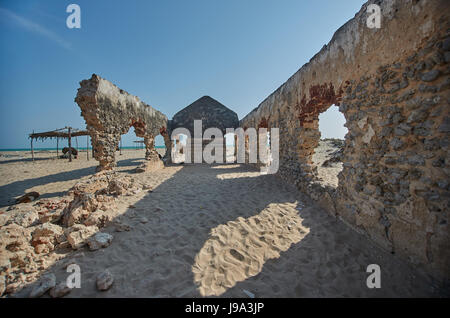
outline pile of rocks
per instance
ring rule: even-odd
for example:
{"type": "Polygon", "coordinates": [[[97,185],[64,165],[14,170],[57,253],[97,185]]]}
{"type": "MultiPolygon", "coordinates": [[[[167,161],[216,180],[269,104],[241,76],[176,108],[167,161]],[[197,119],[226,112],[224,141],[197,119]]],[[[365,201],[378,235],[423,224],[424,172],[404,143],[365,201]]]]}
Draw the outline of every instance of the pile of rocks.
{"type": "MultiPolygon", "coordinates": [[[[58,283],[55,275],[51,273],[46,273],[35,283],[29,294],[29,298],[35,298],[43,296],[47,293],[53,298],[59,298],[64,296],[71,292],[72,288],[68,286],[66,279],[58,283]]],[[[105,291],[111,288],[114,282],[114,278],[110,271],[107,269],[97,275],[96,282],[97,289],[100,291],[105,291]]]]}
{"type": "MultiPolygon", "coordinates": [[[[105,226],[117,216],[116,201],[119,196],[137,194],[142,190],[142,186],[129,176],[110,171],[97,173],[88,179],[77,184],[63,197],[58,199],[43,199],[10,207],[8,211],[0,213],[0,296],[5,293],[14,293],[20,290],[23,285],[33,281],[41,271],[47,269],[50,256],[56,257],[55,249],[79,249],[87,245],[90,250],[95,250],[109,246],[114,238],[111,234],[99,232],[101,228],[105,226]]],[[[65,293],[65,288],[59,288],[56,294],[65,293]]],[[[38,291],[34,294],[39,296],[42,292],[38,291]]],[[[44,292],[52,289],[48,287],[44,292]]]]}
{"type": "Polygon", "coordinates": [[[328,155],[330,158],[324,161],[322,165],[322,167],[328,167],[333,166],[333,164],[340,162],[342,162],[343,156],[343,148],[342,148],[333,152],[328,155]]]}

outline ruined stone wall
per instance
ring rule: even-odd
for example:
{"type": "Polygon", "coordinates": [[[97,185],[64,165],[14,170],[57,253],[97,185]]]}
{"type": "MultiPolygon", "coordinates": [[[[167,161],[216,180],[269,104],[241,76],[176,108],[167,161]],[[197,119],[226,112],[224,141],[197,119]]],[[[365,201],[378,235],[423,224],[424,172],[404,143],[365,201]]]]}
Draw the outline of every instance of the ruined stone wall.
{"type": "Polygon", "coordinates": [[[94,156],[99,162],[98,170],[107,170],[112,169],[115,165],[115,153],[119,143],[121,135],[127,133],[133,126],[137,137],[143,137],[146,147],[146,159],[150,162],[158,161],[159,157],[153,146],[155,137],[160,134],[163,135],[165,141],[170,141],[167,131],[167,125],[168,121],[166,116],[143,102],[137,97],[129,94],[108,81],[95,74],[94,73],[90,79],[81,81],[75,100],[81,109],[81,114],[84,118],[91,137],[94,150],[94,156]]]}
{"type": "Polygon", "coordinates": [[[265,126],[280,128],[280,176],[294,183],[302,190],[308,193],[330,212],[394,253],[400,254],[414,263],[423,264],[435,277],[450,278],[450,241],[448,228],[450,156],[449,142],[450,122],[449,112],[450,86],[449,74],[450,70],[450,2],[443,0],[389,0],[385,1],[370,1],[364,5],[354,18],[341,27],[326,46],[254,110],[241,120],[240,125],[245,128],[265,126]],[[334,103],[346,117],[348,132],[345,143],[343,171],[339,175],[338,189],[324,188],[316,181],[316,169],[312,164],[312,156],[320,138],[318,127],[318,116],[334,103]],[[380,30],[367,28],[367,6],[372,3],[380,4],[382,17],[380,30]]]}

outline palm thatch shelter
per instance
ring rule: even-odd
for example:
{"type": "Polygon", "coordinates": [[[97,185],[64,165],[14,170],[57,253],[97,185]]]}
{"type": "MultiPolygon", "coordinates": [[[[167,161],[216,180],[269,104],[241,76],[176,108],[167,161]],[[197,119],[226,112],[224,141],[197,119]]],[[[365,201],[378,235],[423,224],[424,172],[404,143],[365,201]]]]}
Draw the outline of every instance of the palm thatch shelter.
{"type": "Polygon", "coordinates": [[[132,142],[135,143],[135,148],[138,149],[143,149],[145,146],[145,141],[143,140],[137,140],[132,142]]]}
{"type": "MultiPolygon", "coordinates": [[[[36,133],[34,132],[28,135],[31,140],[31,147],[32,159],[34,162],[34,155],[33,140],[39,140],[43,141],[48,138],[53,139],[51,138],[56,138],[57,144],[57,156],[58,158],[59,144],[59,139],[68,139],[69,151],[69,161],[72,161],[72,152],[70,151],[71,145],[71,140],[73,137],[84,136],[89,136],[89,132],[86,130],[81,130],[66,126],[65,128],[58,129],[51,131],[36,133]]],[[[87,137],[87,148],[88,150],[89,137],[87,137]]],[[[89,153],[87,150],[87,159],[89,160],[89,153]]],[[[78,149],[78,144],[77,147],[78,149]]]]}

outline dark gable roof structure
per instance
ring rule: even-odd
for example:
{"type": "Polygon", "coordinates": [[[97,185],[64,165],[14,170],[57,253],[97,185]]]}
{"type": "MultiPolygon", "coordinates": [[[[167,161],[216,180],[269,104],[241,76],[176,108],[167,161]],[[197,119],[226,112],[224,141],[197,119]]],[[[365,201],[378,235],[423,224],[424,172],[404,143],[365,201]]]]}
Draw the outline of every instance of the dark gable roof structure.
{"type": "Polygon", "coordinates": [[[193,138],[194,134],[194,120],[202,120],[202,133],[209,128],[217,128],[221,130],[224,135],[227,128],[235,128],[239,127],[239,121],[236,113],[216,100],[208,96],[203,96],[174,115],[173,119],[170,122],[170,127],[172,131],[177,128],[185,128],[189,130],[193,138]]]}

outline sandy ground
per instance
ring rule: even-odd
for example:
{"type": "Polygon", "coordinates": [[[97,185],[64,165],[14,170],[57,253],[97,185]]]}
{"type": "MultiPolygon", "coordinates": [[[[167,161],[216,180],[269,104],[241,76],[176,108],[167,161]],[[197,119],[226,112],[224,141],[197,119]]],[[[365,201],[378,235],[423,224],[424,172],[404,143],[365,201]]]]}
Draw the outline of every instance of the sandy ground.
{"type": "MultiPolygon", "coordinates": [[[[31,153],[28,151],[0,152],[0,153],[0,207],[8,206],[14,203],[15,198],[19,197],[27,192],[35,191],[41,194],[40,198],[47,198],[58,197],[77,183],[79,179],[95,173],[95,168],[99,163],[91,157],[90,152],[88,161],[84,150],[80,152],[78,158],[70,162],[66,159],[56,159],[56,151],[35,151],[35,161],[31,162],[31,153]]],[[[117,167],[119,171],[129,172],[133,169],[138,166],[140,162],[144,161],[145,153],[145,149],[135,150],[124,149],[121,156],[119,152],[116,153],[117,167]]]]}
{"type": "MultiPolygon", "coordinates": [[[[173,165],[151,173],[134,174],[133,170],[145,155],[143,151],[125,151],[118,159],[118,169],[153,186],[153,192],[146,192],[121,198],[118,207],[121,211],[119,221],[131,226],[131,231],[117,232],[111,227],[101,229],[114,235],[111,246],[92,252],[85,248],[60,255],[61,259],[47,270],[56,274],[57,282],[64,281],[68,275],[64,266],[73,261],[81,267],[81,288],[72,290],[66,297],[200,297],[204,296],[247,297],[246,290],[258,297],[391,297],[436,296],[437,290],[434,282],[419,270],[378,247],[314,205],[292,186],[273,175],[260,175],[257,170],[239,164],[217,165],[173,165]],[[366,285],[368,264],[378,264],[381,268],[381,289],[369,289],[366,285]],[[96,275],[108,268],[116,280],[109,291],[99,292],[96,288],[96,275]]],[[[46,197],[55,196],[71,187],[80,178],[93,173],[96,162],[83,160],[82,156],[72,163],[61,160],[39,160],[33,163],[15,158],[1,159],[0,165],[2,202],[25,191],[36,190],[46,197]]],[[[26,296],[32,285],[16,295],[26,296]]]]}
{"type": "Polygon", "coordinates": [[[343,168],[342,162],[335,163],[328,167],[323,167],[322,165],[327,159],[331,159],[329,154],[339,149],[333,146],[331,142],[323,140],[320,140],[318,147],[315,148],[315,152],[312,159],[318,170],[318,177],[321,184],[326,185],[337,188],[338,184],[338,174],[343,168]]]}

